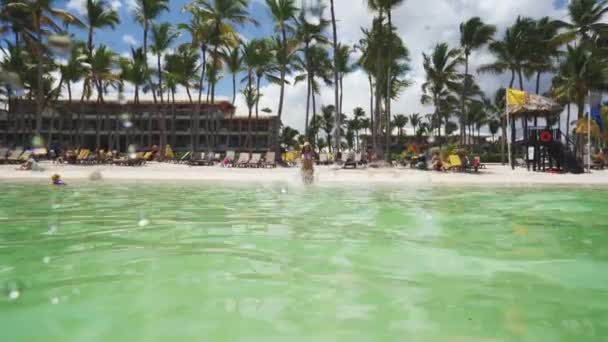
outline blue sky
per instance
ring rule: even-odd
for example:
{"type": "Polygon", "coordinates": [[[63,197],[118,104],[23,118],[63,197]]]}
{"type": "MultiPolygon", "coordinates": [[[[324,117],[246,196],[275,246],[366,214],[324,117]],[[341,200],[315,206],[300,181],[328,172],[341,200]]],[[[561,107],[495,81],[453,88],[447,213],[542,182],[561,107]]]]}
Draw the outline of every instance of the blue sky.
{"type": "MultiPolygon", "coordinates": [[[[569,20],[565,8],[569,0],[406,0],[404,4],[393,12],[394,24],[410,51],[412,72],[407,77],[413,82],[393,104],[393,112],[407,115],[417,112],[423,114],[432,112],[432,108],[420,104],[421,88],[424,78],[421,58],[422,52],[427,52],[439,41],[447,42],[451,47],[457,47],[459,38],[458,24],[474,16],[479,16],[486,22],[498,26],[497,38],[501,38],[505,28],[513,23],[519,14],[535,18],[546,16],[564,20],[569,20]]],[[[370,26],[373,15],[366,6],[364,0],[335,0],[339,41],[352,44],[360,38],[360,28],[370,26]]],[[[140,45],[142,41],[142,29],[134,20],[129,8],[134,0],[107,0],[118,7],[122,23],[114,31],[105,29],[97,32],[95,42],[108,45],[118,53],[128,53],[130,46],[127,38],[132,37],[140,45]]],[[[368,111],[369,101],[369,93],[366,75],[359,70],[344,78],[344,112],[349,113],[356,107],[361,107],[368,111]]],[[[297,128],[303,128],[306,97],[306,87],[304,83],[292,86],[286,88],[284,123],[297,128]]],[[[249,25],[238,30],[247,39],[263,36],[268,36],[274,32],[273,25],[263,0],[251,0],[250,5],[250,13],[261,24],[260,28],[249,25]]],[[[476,79],[486,94],[492,94],[500,87],[508,83],[508,75],[488,75],[478,74],[476,79]]],[[[157,22],[167,21],[173,23],[188,22],[188,13],[181,13],[181,9],[189,0],[170,0],[171,11],[164,14],[157,22]]],[[[268,107],[276,112],[278,102],[278,86],[263,83],[260,108],[268,107]]],[[[493,58],[485,48],[473,53],[471,60],[471,69],[475,70],[479,65],[491,62],[493,58]]],[[[230,98],[232,93],[231,79],[229,75],[218,84],[217,92],[219,96],[230,98]]],[[[323,88],[317,100],[318,107],[333,103],[333,91],[329,88],[323,88]]],[[[66,0],[66,6],[77,13],[77,9],[85,0],[66,0]]],[[[237,97],[237,115],[246,113],[246,108],[242,97],[237,97]]],[[[543,88],[548,87],[551,78],[548,74],[542,80],[543,88]]],[[[530,91],[533,86],[533,80],[525,82],[530,91]]],[[[185,42],[190,38],[184,35],[179,42],[185,42]]],[[[79,38],[84,38],[85,31],[79,33],[79,38]]],[[[329,11],[325,11],[325,17],[329,17],[329,11]]]]}

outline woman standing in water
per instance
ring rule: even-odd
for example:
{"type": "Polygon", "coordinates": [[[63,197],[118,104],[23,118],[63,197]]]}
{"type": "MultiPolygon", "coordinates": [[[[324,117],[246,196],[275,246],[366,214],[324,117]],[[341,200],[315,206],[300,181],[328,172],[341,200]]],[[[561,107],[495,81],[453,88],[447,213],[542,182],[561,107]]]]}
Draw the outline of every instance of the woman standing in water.
{"type": "Polygon", "coordinates": [[[311,184],[314,180],[314,153],[311,146],[309,142],[305,142],[302,149],[302,164],[301,171],[303,180],[305,184],[311,184]]]}

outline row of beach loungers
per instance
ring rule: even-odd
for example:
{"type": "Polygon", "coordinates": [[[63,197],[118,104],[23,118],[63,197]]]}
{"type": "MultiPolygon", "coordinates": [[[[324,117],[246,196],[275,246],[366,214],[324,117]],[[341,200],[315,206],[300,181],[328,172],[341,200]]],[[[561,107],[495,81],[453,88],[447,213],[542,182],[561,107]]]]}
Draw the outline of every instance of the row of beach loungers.
{"type": "MultiPolygon", "coordinates": [[[[359,166],[367,164],[364,158],[364,153],[362,152],[354,153],[350,152],[345,152],[341,154],[341,159],[337,162],[343,165],[344,168],[356,168],[359,166]]],[[[329,159],[329,155],[325,153],[320,153],[317,163],[319,165],[331,165],[334,161],[329,159]]]]}
{"type": "Polygon", "coordinates": [[[221,163],[221,165],[229,167],[250,168],[258,168],[262,167],[267,168],[269,167],[276,168],[275,152],[267,152],[263,157],[261,153],[246,153],[244,152],[239,154],[237,160],[235,151],[227,151],[226,155],[222,156],[220,153],[206,152],[196,152],[191,155],[188,153],[182,157],[181,161],[189,164],[193,166],[212,166],[216,163],[221,163]]]}
{"type": "Polygon", "coordinates": [[[2,147],[0,150],[0,164],[20,164],[25,162],[33,155],[34,151],[32,150],[25,150],[21,147],[16,148],[12,150],[2,147]]]}

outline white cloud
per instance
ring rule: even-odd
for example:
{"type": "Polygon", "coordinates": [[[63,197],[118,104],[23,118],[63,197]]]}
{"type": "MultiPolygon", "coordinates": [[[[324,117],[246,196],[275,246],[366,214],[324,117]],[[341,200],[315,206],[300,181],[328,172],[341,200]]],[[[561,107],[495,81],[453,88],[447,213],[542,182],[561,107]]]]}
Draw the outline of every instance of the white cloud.
{"type": "Polygon", "coordinates": [[[111,0],[110,3],[111,8],[116,11],[117,11],[122,7],[122,3],[121,0],[111,0]]]}
{"type": "Polygon", "coordinates": [[[66,7],[68,9],[76,11],[77,13],[82,15],[86,13],[86,0],[68,0],[66,7]]]}
{"type": "Polygon", "coordinates": [[[138,41],[135,39],[133,35],[129,34],[125,34],[124,36],[123,34],[122,41],[125,43],[131,46],[135,46],[138,45],[138,41]]]}

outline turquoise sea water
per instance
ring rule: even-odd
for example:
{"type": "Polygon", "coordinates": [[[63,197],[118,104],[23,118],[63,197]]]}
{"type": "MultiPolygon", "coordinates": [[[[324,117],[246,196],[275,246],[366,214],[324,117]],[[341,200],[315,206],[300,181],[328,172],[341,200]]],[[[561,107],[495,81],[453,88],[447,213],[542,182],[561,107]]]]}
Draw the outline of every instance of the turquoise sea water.
{"type": "Polygon", "coordinates": [[[285,184],[238,186],[222,184],[191,184],[161,185],[150,183],[110,184],[102,183],[71,184],[61,189],[45,185],[0,183],[0,341],[602,341],[608,337],[608,192],[604,189],[569,188],[407,187],[291,187],[285,184]]]}

